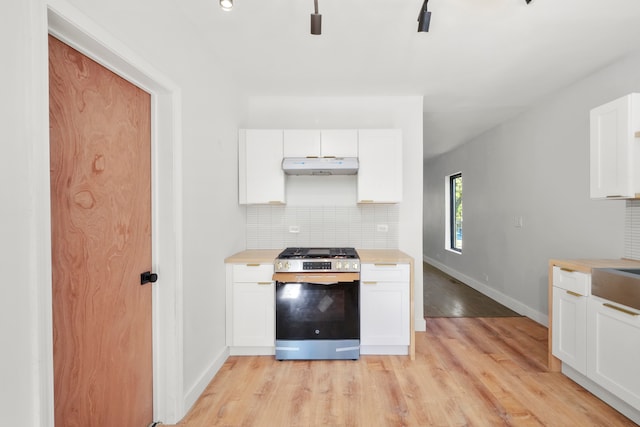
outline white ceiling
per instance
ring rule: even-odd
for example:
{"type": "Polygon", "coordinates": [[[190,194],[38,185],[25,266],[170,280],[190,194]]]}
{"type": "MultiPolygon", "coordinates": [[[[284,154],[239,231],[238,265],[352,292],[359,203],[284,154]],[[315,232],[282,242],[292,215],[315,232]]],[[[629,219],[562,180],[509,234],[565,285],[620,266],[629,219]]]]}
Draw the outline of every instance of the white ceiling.
{"type": "Polygon", "coordinates": [[[310,35],[310,15],[313,11],[313,0],[235,0],[232,12],[221,11],[217,0],[182,0],[183,10],[201,36],[209,40],[213,57],[230,70],[250,95],[335,96],[360,95],[422,95],[424,99],[424,158],[443,153],[525,110],[542,97],[570,84],[640,47],[640,0],[533,0],[528,6],[524,0],[430,0],[428,6],[432,13],[430,33],[417,33],[417,17],[423,0],[319,0],[319,12],[323,15],[322,35],[310,35]]]}

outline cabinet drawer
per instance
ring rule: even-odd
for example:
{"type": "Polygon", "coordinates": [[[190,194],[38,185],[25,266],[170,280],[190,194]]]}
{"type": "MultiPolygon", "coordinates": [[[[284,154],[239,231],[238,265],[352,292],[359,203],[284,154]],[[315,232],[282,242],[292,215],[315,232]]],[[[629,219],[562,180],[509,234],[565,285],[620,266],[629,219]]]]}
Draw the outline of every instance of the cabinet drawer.
{"type": "Polygon", "coordinates": [[[408,282],[410,279],[410,264],[381,263],[377,263],[373,264],[361,264],[361,281],[392,282],[408,282]]]}
{"type": "Polygon", "coordinates": [[[574,271],[555,266],[553,268],[553,286],[584,296],[590,295],[591,281],[591,275],[586,273],[574,271]]]}
{"type": "Polygon", "coordinates": [[[253,283],[258,282],[271,282],[273,274],[273,264],[269,263],[270,264],[237,264],[233,265],[233,282],[249,282],[253,283]]]}

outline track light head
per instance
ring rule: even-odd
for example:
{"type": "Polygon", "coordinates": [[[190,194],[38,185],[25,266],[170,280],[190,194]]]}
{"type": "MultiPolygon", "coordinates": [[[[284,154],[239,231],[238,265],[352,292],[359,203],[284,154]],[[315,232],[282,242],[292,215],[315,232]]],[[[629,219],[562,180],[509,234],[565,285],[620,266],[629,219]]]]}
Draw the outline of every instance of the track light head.
{"type": "Polygon", "coordinates": [[[532,0],[525,0],[528,5],[532,0]]]}
{"type": "Polygon", "coordinates": [[[320,35],[321,31],[322,15],[318,13],[318,0],[314,0],[314,9],[315,13],[311,14],[310,18],[312,19],[310,21],[311,27],[310,31],[312,35],[320,35]]]}
{"type": "Polygon", "coordinates": [[[220,7],[225,11],[229,11],[232,10],[233,6],[233,0],[219,0],[220,7]]]}
{"type": "Polygon", "coordinates": [[[427,6],[428,0],[424,0],[424,2],[420,10],[418,18],[418,32],[428,32],[429,30],[430,20],[431,16],[431,12],[427,10],[427,6]]]}
{"type": "Polygon", "coordinates": [[[311,28],[310,33],[313,35],[320,35],[321,33],[322,16],[321,14],[313,13],[315,14],[311,14],[311,22],[310,20],[311,28]]]}

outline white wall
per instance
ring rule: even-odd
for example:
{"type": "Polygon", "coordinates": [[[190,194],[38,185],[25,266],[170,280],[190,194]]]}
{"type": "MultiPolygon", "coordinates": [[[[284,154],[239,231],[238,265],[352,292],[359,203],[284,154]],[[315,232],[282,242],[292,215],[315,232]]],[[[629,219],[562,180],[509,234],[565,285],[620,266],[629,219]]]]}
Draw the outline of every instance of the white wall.
{"type": "MultiPolygon", "coordinates": [[[[182,13],[179,3],[167,1],[138,0],[134,2],[122,0],[108,2],[75,0],[71,3],[89,18],[124,43],[141,58],[166,75],[180,87],[182,95],[183,193],[183,228],[184,330],[184,390],[175,390],[188,406],[199,388],[209,380],[214,363],[225,354],[225,272],[223,259],[231,253],[244,248],[244,210],[237,205],[237,130],[242,111],[243,96],[228,82],[233,81],[215,60],[182,13]]],[[[38,247],[38,234],[49,230],[39,230],[34,211],[43,199],[42,176],[48,174],[46,143],[38,132],[39,126],[47,128],[46,117],[35,116],[32,95],[47,71],[31,67],[39,35],[45,25],[42,0],[7,2],[3,7],[0,30],[3,41],[2,56],[6,61],[0,72],[3,88],[0,103],[0,128],[2,132],[0,163],[0,271],[2,275],[2,297],[0,301],[0,335],[3,345],[0,361],[0,412],[3,425],[37,426],[43,422],[39,413],[51,403],[40,400],[43,382],[41,366],[51,362],[38,360],[38,347],[48,343],[36,341],[39,319],[38,298],[47,298],[36,291],[51,278],[43,255],[48,249],[38,247]]]]}
{"type": "Polygon", "coordinates": [[[640,54],[626,58],[542,100],[532,109],[503,125],[499,126],[451,152],[425,162],[424,171],[424,252],[425,260],[443,268],[455,276],[541,323],[546,323],[547,309],[547,263],[550,258],[621,258],[624,252],[625,201],[592,201],[589,197],[589,109],[631,92],[640,91],[640,54]],[[444,201],[445,175],[462,170],[464,198],[463,252],[460,256],[444,250],[444,201]],[[514,227],[514,216],[523,216],[523,228],[514,227]]]}
{"type": "Polygon", "coordinates": [[[423,293],[421,268],[422,248],[421,222],[422,218],[422,155],[423,151],[422,138],[422,97],[417,96],[323,97],[256,97],[249,98],[248,118],[240,127],[247,128],[309,128],[313,129],[368,128],[401,128],[403,135],[403,201],[399,206],[399,220],[398,241],[399,249],[415,258],[417,270],[415,276],[415,318],[416,330],[425,330],[422,301],[423,293]]]}
{"type": "Polygon", "coordinates": [[[30,71],[30,30],[31,26],[30,3],[26,1],[13,1],[4,4],[0,20],[0,37],[3,41],[0,48],[3,64],[0,68],[0,80],[2,84],[0,103],[0,199],[0,290],[0,338],[2,345],[0,356],[0,411],[2,423],[8,425],[37,425],[37,347],[32,337],[35,332],[36,285],[37,275],[32,269],[35,249],[33,243],[35,231],[32,227],[32,189],[33,181],[30,176],[30,142],[33,137],[28,94],[32,75],[30,71]]]}

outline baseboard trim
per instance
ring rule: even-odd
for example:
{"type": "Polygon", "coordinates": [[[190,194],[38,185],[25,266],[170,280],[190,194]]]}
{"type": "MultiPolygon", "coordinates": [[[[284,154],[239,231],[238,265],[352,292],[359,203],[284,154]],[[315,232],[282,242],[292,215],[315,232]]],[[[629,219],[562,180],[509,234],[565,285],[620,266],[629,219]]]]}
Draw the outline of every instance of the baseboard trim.
{"type": "Polygon", "coordinates": [[[187,392],[184,397],[184,408],[188,408],[184,415],[189,412],[192,407],[200,397],[208,385],[221,368],[229,356],[229,348],[225,347],[202,374],[191,388],[187,392]]]}
{"type": "Polygon", "coordinates": [[[439,269],[463,283],[509,308],[514,311],[535,321],[543,326],[548,327],[548,314],[542,313],[499,291],[486,285],[475,279],[449,267],[433,259],[423,255],[423,261],[439,269]]]}

